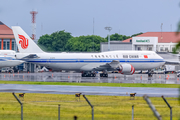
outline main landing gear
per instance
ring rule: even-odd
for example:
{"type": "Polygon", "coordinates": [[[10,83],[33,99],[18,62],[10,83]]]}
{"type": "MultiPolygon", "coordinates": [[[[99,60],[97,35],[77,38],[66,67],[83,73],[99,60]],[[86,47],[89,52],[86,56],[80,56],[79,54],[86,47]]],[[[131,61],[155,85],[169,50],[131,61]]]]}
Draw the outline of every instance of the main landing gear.
{"type": "Polygon", "coordinates": [[[82,77],[95,77],[96,75],[96,73],[87,72],[83,72],[85,73],[82,73],[82,77]]]}
{"type": "Polygon", "coordinates": [[[152,77],[153,75],[153,70],[148,70],[148,77],[152,77]]]}
{"type": "MultiPolygon", "coordinates": [[[[96,72],[83,72],[82,75],[82,77],[96,77],[96,72]]],[[[108,73],[106,72],[102,72],[104,73],[100,73],[100,77],[108,77],[108,73]]]]}
{"type": "Polygon", "coordinates": [[[100,73],[100,77],[108,77],[108,74],[106,73],[100,73]]]}

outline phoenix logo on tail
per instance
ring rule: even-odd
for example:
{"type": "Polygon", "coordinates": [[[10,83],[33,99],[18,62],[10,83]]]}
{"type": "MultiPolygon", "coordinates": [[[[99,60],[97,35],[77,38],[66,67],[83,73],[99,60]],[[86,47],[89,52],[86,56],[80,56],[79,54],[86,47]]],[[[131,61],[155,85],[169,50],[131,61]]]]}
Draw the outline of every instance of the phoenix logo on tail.
{"type": "Polygon", "coordinates": [[[28,39],[26,38],[22,35],[19,35],[18,33],[19,39],[21,39],[19,42],[20,45],[21,43],[21,47],[24,49],[26,49],[28,46],[28,39]]]}

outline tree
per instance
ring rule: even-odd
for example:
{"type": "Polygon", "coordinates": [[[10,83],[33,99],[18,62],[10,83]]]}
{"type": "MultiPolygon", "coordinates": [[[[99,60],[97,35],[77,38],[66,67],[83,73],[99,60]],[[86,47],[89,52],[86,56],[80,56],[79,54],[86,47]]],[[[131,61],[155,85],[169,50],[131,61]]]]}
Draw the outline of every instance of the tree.
{"type": "MultiPolygon", "coordinates": [[[[177,53],[179,50],[180,52],[180,39],[178,39],[179,42],[177,43],[175,48],[173,49],[173,53],[177,53]]],[[[180,35],[180,22],[179,20],[178,27],[176,34],[177,36],[180,35]]]]}
{"type": "Polygon", "coordinates": [[[71,37],[72,39],[71,33],[67,32],[65,32],[64,30],[62,31],[55,32],[50,35],[47,34],[40,37],[39,41],[38,39],[38,44],[42,45],[46,47],[48,51],[66,51],[65,46],[67,42],[71,37]]]}
{"type": "MultiPolygon", "coordinates": [[[[117,33],[110,35],[110,40],[112,41],[113,40],[118,41],[122,41],[127,39],[131,37],[130,36],[122,35],[121,35],[117,33]]],[[[104,39],[107,39],[108,41],[108,36],[104,39]]]]}
{"type": "Polygon", "coordinates": [[[100,43],[102,42],[106,42],[108,41],[103,38],[99,36],[93,35],[89,35],[87,36],[71,37],[73,38],[69,39],[66,45],[66,50],[68,51],[85,52],[96,51],[100,51],[100,43]]]}
{"type": "Polygon", "coordinates": [[[130,37],[134,37],[138,35],[143,34],[141,31],[140,33],[134,34],[130,37]]]}

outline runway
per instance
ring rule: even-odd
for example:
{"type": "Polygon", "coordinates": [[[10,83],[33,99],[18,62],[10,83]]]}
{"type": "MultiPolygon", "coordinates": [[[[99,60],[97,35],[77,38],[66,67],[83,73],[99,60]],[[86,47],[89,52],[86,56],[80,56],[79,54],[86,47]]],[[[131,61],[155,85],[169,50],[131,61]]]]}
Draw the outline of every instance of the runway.
{"type": "Polygon", "coordinates": [[[57,85],[32,85],[14,84],[0,84],[0,92],[6,92],[25,93],[38,93],[57,94],[70,94],[81,93],[87,95],[99,95],[118,96],[129,96],[130,93],[136,93],[136,96],[142,96],[146,94],[147,95],[151,97],[161,97],[162,95],[166,97],[178,97],[179,95],[178,88],[156,88],[138,87],[110,87],[92,86],[75,86],[57,85]]]}

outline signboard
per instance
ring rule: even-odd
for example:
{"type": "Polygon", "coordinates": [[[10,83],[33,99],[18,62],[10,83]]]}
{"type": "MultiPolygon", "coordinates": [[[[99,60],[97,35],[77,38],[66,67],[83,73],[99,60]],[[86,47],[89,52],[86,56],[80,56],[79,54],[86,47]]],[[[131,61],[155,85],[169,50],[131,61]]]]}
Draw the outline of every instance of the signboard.
{"type": "Polygon", "coordinates": [[[133,37],[132,40],[132,44],[136,45],[134,44],[139,45],[143,45],[141,44],[148,45],[153,45],[158,43],[158,37],[133,37]]]}

